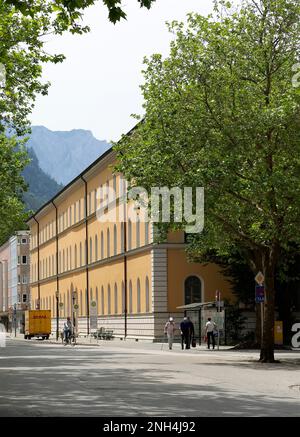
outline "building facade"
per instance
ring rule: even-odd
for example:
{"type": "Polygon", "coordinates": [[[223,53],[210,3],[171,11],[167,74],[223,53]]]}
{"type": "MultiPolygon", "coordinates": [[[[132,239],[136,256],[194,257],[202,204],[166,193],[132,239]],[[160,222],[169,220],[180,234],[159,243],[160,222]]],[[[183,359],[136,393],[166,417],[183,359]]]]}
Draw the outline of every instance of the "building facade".
{"type": "Polygon", "coordinates": [[[6,242],[0,249],[0,318],[8,330],[15,328],[19,332],[23,332],[24,316],[24,311],[29,308],[29,302],[30,262],[29,256],[30,238],[29,231],[19,231],[6,242]]]}
{"type": "Polygon", "coordinates": [[[87,334],[99,327],[112,328],[115,336],[131,338],[157,339],[162,337],[164,321],[172,314],[178,322],[182,315],[176,307],[196,301],[214,301],[216,288],[221,290],[223,298],[232,299],[230,284],[223,276],[218,266],[213,264],[189,263],[186,258],[184,236],[184,232],[170,232],[164,243],[156,244],[154,236],[154,226],[148,222],[144,222],[137,211],[136,220],[130,220],[130,209],[135,205],[124,201],[125,187],[121,174],[114,174],[113,169],[116,159],[115,153],[111,148],[32,216],[28,222],[31,235],[30,257],[31,297],[31,308],[50,309],[52,316],[52,329],[54,334],[57,329],[57,322],[60,330],[67,316],[73,317],[77,332],[87,334]],[[116,198],[110,198],[109,189],[116,194],[116,198]]]}

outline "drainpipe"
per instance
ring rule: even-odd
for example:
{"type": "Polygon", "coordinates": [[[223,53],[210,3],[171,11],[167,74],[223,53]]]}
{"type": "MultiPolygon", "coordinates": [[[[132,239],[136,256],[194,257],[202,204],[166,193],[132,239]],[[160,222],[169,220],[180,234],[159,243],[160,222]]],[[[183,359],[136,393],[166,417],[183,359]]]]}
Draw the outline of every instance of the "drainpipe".
{"type": "Polygon", "coordinates": [[[88,218],[87,199],[87,181],[81,175],[81,178],[85,185],[85,230],[86,238],[85,247],[86,257],[85,255],[86,261],[86,297],[87,309],[86,307],[87,315],[87,334],[89,335],[90,330],[89,327],[89,278],[88,257],[88,221],[87,216],[88,218]]]}
{"type": "Polygon", "coordinates": [[[58,212],[57,207],[53,201],[52,202],[52,203],[55,209],[55,213],[56,233],[56,295],[55,293],[56,301],[56,339],[58,342],[59,336],[59,281],[58,270],[59,266],[58,261],[58,212]]]}
{"type": "Polygon", "coordinates": [[[39,223],[34,216],[33,218],[37,224],[37,239],[38,257],[38,262],[37,266],[38,274],[38,309],[40,309],[40,246],[39,227],[39,223]]]}

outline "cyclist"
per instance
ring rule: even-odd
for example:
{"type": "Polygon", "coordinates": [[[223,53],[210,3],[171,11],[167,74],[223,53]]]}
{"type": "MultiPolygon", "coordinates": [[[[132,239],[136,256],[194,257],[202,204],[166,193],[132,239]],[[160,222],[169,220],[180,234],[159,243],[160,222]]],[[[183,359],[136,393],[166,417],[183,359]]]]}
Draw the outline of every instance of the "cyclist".
{"type": "Polygon", "coordinates": [[[69,317],[67,317],[67,321],[64,324],[63,330],[64,334],[64,340],[67,344],[73,331],[73,327],[72,325],[71,318],[69,317]]]}

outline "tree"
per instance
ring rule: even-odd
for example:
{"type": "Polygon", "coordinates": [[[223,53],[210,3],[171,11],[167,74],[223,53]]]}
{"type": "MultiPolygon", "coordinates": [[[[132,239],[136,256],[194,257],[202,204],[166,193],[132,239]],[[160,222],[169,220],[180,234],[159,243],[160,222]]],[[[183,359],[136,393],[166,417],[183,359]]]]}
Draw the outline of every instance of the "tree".
{"type": "MultiPolygon", "coordinates": [[[[95,4],[98,0],[57,0],[55,1],[51,0],[43,3],[47,4],[48,10],[51,10],[55,17],[55,24],[56,30],[61,32],[68,29],[75,33],[85,31],[88,27],[83,27],[79,24],[85,9],[95,4]]],[[[108,8],[108,18],[112,23],[116,23],[122,19],[126,19],[126,14],[122,5],[122,0],[102,0],[104,5],[108,8]]],[[[29,15],[33,17],[40,12],[41,3],[34,0],[25,1],[15,0],[6,0],[7,3],[14,6],[25,15],[29,15]]],[[[154,0],[137,0],[141,7],[145,7],[149,10],[154,0]]]]}
{"type": "Polygon", "coordinates": [[[148,189],[152,186],[203,186],[205,190],[205,230],[197,239],[197,254],[203,261],[208,250],[216,251],[217,255],[225,256],[236,249],[255,274],[261,269],[265,278],[265,296],[263,338],[260,357],[261,362],[274,362],[274,336],[275,270],[282,254],[291,245],[299,246],[300,200],[300,125],[299,121],[300,93],[292,78],[300,56],[299,47],[300,5],[298,0],[246,0],[239,9],[231,10],[231,5],[222,1],[216,2],[215,17],[189,14],[187,30],[182,23],[173,23],[168,27],[177,36],[172,43],[169,57],[163,60],[161,55],[156,54],[145,60],[145,83],[142,88],[144,99],[145,118],[132,133],[115,146],[120,162],[118,168],[129,180],[148,189]]]}
{"type": "Polygon", "coordinates": [[[63,60],[63,55],[49,55],[44,51],[42,36],[54,31],[51,15],[47,6],[41,6],[38,14],[33,18],[29,16],[24,16],[12,6],[0,0],[0,68],[1,72],[0,83],[0,175],[1,182],[0,199],[0,243],[4,242],[15,230],[25,226],[24,222],[26,215],[22,199],[22,193],[26,188],[21,173],[28,161],[26,152],[24,148],[24,135],[29,132],[29,125],[28,116],[32,109],[37,93],[46,94],[49,84],[41,82],[42,68],[42,62],[59,62],[63,60]]]}

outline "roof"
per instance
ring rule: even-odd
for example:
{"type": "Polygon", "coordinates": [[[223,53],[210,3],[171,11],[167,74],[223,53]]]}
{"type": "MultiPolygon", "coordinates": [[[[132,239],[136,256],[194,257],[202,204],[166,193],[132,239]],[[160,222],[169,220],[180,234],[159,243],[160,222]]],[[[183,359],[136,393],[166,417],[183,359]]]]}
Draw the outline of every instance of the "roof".
{"type": "Polygon", "coordinates": [[[195,310],[201,309],[202,307],[209,306],[215,306],[216,302],[214,301],[210,302],[202,302],[189,304],[181,306],[178,306],[177,309],[195,310]]]}

